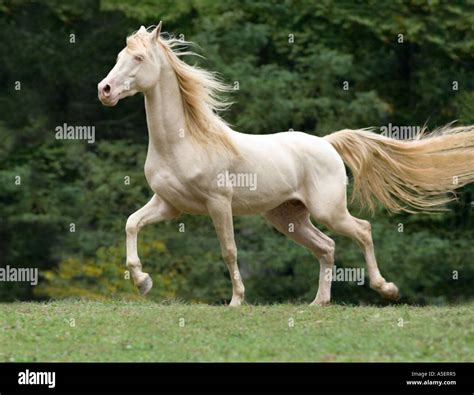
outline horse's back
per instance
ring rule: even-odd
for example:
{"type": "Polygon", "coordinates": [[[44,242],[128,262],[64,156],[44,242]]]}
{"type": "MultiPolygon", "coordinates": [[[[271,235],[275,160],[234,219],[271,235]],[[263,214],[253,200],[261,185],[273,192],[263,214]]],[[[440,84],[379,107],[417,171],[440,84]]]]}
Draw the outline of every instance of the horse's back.
{"type": "Polygon", "coordinates": [[[306,200],[308,189],[323,188],[330,183],[339,183],[344,189],[345,169],[342,160],[338,154],[328,141],[319,137],[300,132],[284,132],[270,135],[246,135],[238,133],[235,140],[240,153],[234,162],[231,172],[235,174],[251,174],[256,182],[256,186],[251,190],[247,188],[234,188],[234,209],[237,213],[248,211],[266,211],[275,207],[285,201],[295,199],[306,200]],[[247,206],[255,206],[251,208],[247,206]]]}
{"type": "Polygon", "coordinates": [[[262,161],[279,159],[283,164],[287,161],[300,164],[303,168],[316,166],[321,170],[333,173],[345,168],[341,157],[330,143],[324,138],[297,131],[293,132],[286,132],[264,135],[256,135],[244,134],[235,132],[235,138],[238,145],[245,157],[251,156],[262,161]]]}

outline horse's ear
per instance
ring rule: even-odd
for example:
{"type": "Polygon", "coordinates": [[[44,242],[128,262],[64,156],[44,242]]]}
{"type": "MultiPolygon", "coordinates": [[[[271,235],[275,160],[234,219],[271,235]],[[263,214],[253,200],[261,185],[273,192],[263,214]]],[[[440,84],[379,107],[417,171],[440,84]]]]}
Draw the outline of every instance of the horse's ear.
{"type": "Polygon", "coordinates": [[[138,31],[139,33],[146,32],[146,28],[142,25],[138,31]]]}
{"type": "Polygon", "coordinates": [[[154,37],[154,39],[158,40],[160,37],[161,30],[162,26],[162,22],[161,20],[155,29],[153,33],[154,37]]]}

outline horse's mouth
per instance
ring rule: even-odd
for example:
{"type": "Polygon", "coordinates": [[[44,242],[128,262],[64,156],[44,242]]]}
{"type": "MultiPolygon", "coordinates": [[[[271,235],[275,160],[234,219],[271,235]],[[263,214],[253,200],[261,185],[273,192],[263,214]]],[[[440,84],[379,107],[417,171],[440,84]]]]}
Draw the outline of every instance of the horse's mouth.
{"type": "Polygon", "coordinates": [[[119,99],[120,98],[116,98],[112,100],[107,99],[99,97],[99,99],[104,106],[111,107],[115,106],[118,103],[119,99]]]}

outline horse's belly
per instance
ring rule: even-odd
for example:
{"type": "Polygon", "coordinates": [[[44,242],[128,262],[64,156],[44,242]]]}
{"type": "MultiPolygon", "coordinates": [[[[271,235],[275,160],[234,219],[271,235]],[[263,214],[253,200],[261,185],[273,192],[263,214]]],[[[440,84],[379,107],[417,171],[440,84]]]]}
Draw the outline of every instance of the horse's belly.
{"type": "Polygon", "coordinates": [[[237,187],[233,189],[232,198],[232,207],[234,215],[238,215],[257,214],[269,211],[286,201],[300,198],[299,188],[295,185],[279,183],[276,185],[270,186],[263,183],[254,189],[250,188],[241,188],[237,187]]]}
{"type": "Polygon", "coordinates": [[[269,211],[280,205],[284,202],[288,200],[292,200],[294,198],[291,196],[279,196],[271,199],[261,200],[251,200],[245,201],[239,200],[234,198],[232,202],[232,209],[233,215],[254,215],[264,213],[269,211]]]}

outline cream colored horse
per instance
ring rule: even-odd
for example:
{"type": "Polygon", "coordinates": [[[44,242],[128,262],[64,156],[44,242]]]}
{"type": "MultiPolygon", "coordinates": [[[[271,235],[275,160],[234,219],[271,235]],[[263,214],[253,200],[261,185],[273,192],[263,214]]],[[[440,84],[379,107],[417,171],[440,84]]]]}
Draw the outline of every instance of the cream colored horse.
{"type": "Polygon", "coordinates": [[[398,287],[384,279],[377,266],[369,222],[354,217],[348,212],[346,202],[346,174],[343,159],[351,169],[355,180],[355,194],[371,209],[378,200],[391,211],[409,210],[427,211],[435,209],[451,199],[446,193],[474,180],[474,128],[447,128],[430,135],[421,134],[413,141],[392,140],[366,130],[343,130],[322,138],[299,132],[287,132],[269,135],[241,134],[231,129],[215,112],[227,106],[215,95],[227,89],[212,73],[188,65],[179,59],[182,41],[160,37],[161,23],[152,32],[143,27],[127,39],[127,46],[119,53],[115,67],[98,85],[99,97],[104,106],[114,106],[121,99],[139,92],[144,92],[149,138],[148,151],[144,170],[146,178],[154,194],[148,203],[129,217],[126,225],[127,243],[127,265],[140,292],[145,295],[153,286],[150,276],[143,272],[137,251],[137,233],[145,225],[175,218],[182,213],[210,215],[220,242],[223,258],[229,270],[232,283],[231,306],[239,306],[244,299],[244,286],[239,272],[232,215],[261,214],[282,233],[311,251],[320,262],[319,290],[312,304],[323,305],[330,303],[331,281],[335,242],[312,225],[310,217],[337,233],[345,235],[356,241],[364,251],[371,287],[387,299],[399,299],[398,287]]]}

